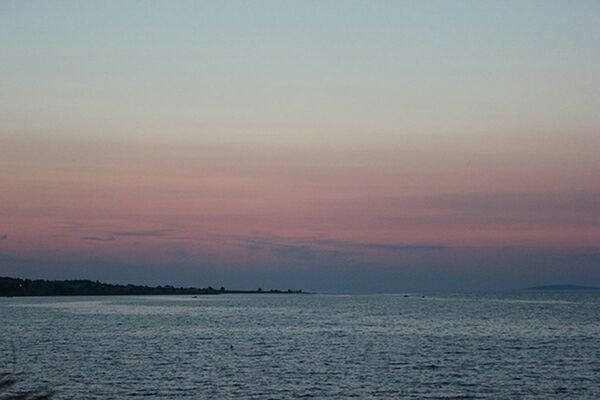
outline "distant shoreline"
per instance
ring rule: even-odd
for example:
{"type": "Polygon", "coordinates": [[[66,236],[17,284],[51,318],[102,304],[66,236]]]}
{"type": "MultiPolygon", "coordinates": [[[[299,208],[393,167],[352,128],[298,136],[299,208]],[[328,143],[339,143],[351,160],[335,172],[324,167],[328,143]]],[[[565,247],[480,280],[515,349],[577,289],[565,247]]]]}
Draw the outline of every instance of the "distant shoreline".
{"type": "Polygon", "coordinates": [[[111,284],[88,280],[34,280],[6,277],[0,277],[0,297],[52,296],[107,296],[130,295],[192,295],[197,296],[227,294],[307,294],[301,290],[294,290],[290,289],[284,290],[274,289],[264,290],[260,288],[256,290],[228,290],[223,287],[216,289],[210,286],[206,288],[180,287],[174,287],[169,285],[152,287],[152,286],[111,284]]]}
{"type": "Polygon", "coordinates": [[[525,288],[524,290],[533,291],[596,291],[600,290],[600,287],[589,286],[573,285],[546,285],[542,286],[537,286],[525,288]]]}

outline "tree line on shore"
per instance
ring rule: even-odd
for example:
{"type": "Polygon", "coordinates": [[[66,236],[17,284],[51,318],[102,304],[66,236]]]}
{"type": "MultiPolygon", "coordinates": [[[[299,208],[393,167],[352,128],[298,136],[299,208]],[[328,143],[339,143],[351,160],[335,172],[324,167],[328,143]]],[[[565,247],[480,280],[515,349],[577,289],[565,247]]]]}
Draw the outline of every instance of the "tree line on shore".
{"type": "Polygon", "coordinates": [[[223,287],[216,289],[210,286],[205,288],[181,287],[176,287],[169,285],[152,287],[132,284],[125,285],[105,283],[89,280],[35,280],[6,277],[0,277],[0,296],[44,296],[95,295],[189,295],[214,295],[226,293],[302,293],[302,291],[288,289],[287,291],[275,290],[264,291],[260,288],[256,290],[227,290],[223,287]]]}

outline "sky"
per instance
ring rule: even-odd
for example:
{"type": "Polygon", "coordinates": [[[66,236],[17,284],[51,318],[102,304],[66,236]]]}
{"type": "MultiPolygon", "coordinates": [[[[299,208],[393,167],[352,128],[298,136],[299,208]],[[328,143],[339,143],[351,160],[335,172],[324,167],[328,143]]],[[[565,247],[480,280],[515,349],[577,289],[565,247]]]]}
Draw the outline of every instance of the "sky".
{"type": "Polygon", "coordinates": [[[396,292],[438,290],[504,290],[544,284],[600,284],[600,3],[596,1],[155,1],[5,1],[0,1],[0,275],[49,279],[87,279],[136,284],[296,289],[332,292],[396,292]]]}

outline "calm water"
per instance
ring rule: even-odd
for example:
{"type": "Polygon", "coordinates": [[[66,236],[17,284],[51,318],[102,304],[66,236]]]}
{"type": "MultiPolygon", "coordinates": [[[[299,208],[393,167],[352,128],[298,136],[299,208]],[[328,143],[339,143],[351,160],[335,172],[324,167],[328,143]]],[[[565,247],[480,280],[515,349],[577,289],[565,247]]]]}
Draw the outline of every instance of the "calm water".
{"type": "Polygon", "coordinates": [[[221,295],[194,299],[190,296],[128,297],[0,298],[0,358],[3,371],[27,373],[21,388],[49,385],[58,390],[57,399],[113,399],[135,397],[147,399],[216,398],[285,399],[289,398],[370,399],[600,399],[600,293],[520,293],[511,294],[426,296],[378,295],[221,295]]]}

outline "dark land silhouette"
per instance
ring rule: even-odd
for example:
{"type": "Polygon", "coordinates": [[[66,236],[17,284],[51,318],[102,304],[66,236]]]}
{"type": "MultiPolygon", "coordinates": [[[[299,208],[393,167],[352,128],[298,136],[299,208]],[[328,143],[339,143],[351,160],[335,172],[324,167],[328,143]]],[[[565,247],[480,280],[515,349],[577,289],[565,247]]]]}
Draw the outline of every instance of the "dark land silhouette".
{"type": "Polygon", "coordinates": [[[90,280],[34,280],[5,277],[0,277],[0,296],[75,296],[98,295],[215,295],[232,293],[241,294],[296,294],[303,293],[302,290],[280,290],[276,289],[266,290],[228,290],[223,287],[216,289],[210,286],[205,288],[181,287],[175,287],[170,285],[153,287],[129,284],[125,285],[104,283],[90,280]]]}
{"type": "Polygon", "coordinates": [[[538,286],[526,288],[525,290],[541,291],[550,290],[576,291],[578,290],[589,291],[595,291],[600,290],[600,287],[587,286],[575,285],[547,285],[543,286],[538,286]]]}

